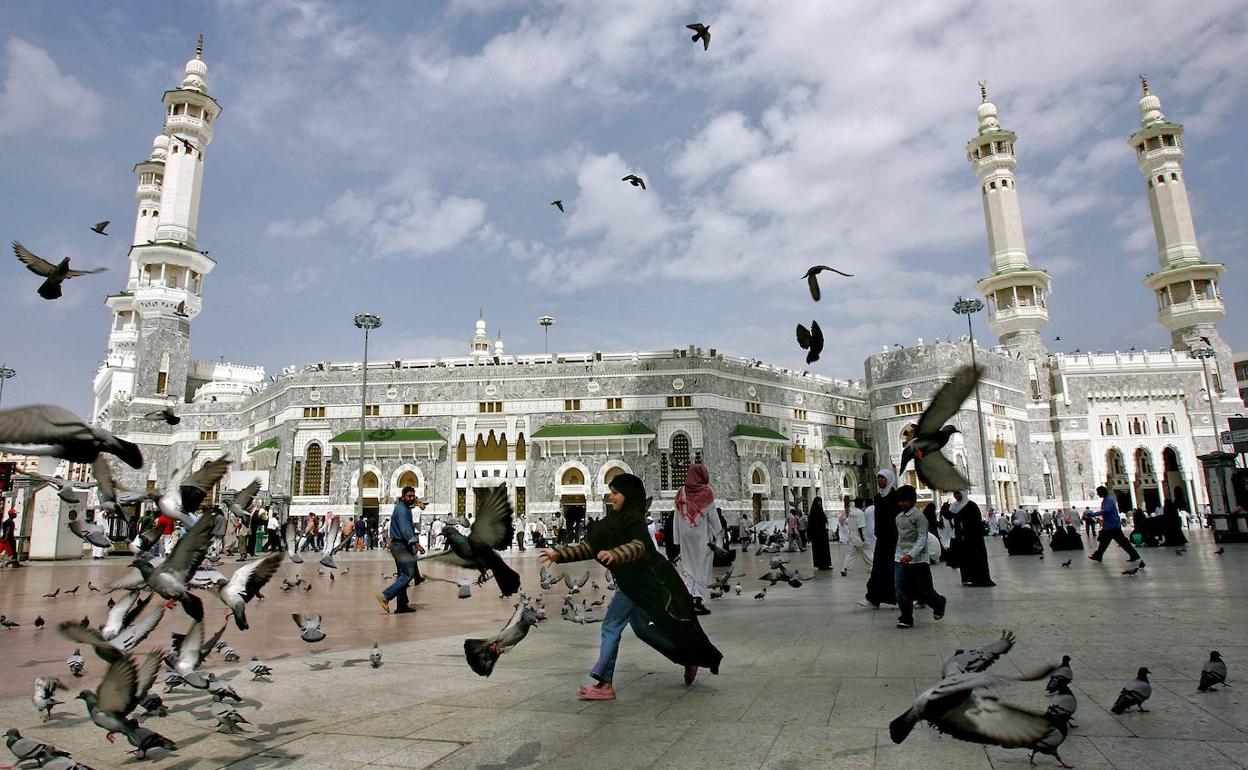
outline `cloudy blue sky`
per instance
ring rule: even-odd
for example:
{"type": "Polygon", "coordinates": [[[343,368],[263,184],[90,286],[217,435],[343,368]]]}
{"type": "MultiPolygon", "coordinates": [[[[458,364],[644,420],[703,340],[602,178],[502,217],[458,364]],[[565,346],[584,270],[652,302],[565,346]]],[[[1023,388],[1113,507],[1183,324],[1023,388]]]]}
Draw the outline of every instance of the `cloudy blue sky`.
{"type": "Polygon", "coordinates": [[[12,259],[0,272],[1,358],[21,372],[5,386],[6,404],[52,399],[84,412],[109,325],[103,296],[122,287],[135,208],[133,164],[145,158],[163,117],[160,94],[178,83],[198,31],[205,34],[210,93],[224,106],[208,156],[198,237],[217,261],[191,338],[194,356],[266,366],[359,358],[360,339],[350,317],[361,309],[380,313],[386,324],[374,338],[378,357],[462,355],[480,306],[511,352],[541,352],[540,314],[555,315],[552,350],[661,349],[694,344],[789,365],[802,364],[790,330],[817,317],[829,337],[819,373],[860,378],[863,358],[883,345],[961,332],[949,305],[989,269],[980,195],[962,148],[976,130],[977,80],[985,79],[1006,127],[1018,131],[1019,187],[1032,262],[1055,276],[1047,338],[1060,350],[1167,346],[1142,276],[1157,263],[1145,189],[1125,140],[1138,126],[1139,71],[1147,73],[1168,117],[1186,125],[1186,174],[1205,257],[1227,263],[1225,335],[1237,350],[1248,348],[1248,237],[1244,125],[1248,125],[1248,6],[1240,0],[1189,2],[898,3],[477,0],[351,4],[297,0],[140,3],[120,2],[0,4],[0,233],[52,258],[66,254],[111,272],[74,281],[56,304],[35,297],[36,280],[12,259]],[[858,277],[828,285],[823,303],[811,303],[799,276],[814,261],[843,267],[858,277]],[[710,52],[691,42],[683,25],[696,19],[712,25],[710,52]],[[114,235],[99,239],[86,226],[107,217],[114,235]],[[618,181],[627,172],[644,176],[646,193],[618,181]],[[547,203],[564,199],[564,216],[547,203]]]}

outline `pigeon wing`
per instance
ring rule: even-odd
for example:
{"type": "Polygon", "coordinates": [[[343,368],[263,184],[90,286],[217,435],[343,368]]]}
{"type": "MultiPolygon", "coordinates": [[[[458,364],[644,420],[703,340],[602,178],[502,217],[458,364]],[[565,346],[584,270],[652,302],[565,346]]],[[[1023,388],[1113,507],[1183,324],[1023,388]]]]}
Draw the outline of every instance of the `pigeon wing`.
{"type": "Polygon", "coordinates": [[[796,327],[796,338],[799,345],[802,349],[809,349],[811,344],[811,333],[806,327],[799,323],[796,327]]]}
{"type": "Polygon", "coordinates": [[[247,602],[254,598],[259,591],[273,576],[284,557],[282,553],[271,553],[262,559],[248,563],[234,572],[221,592],[224,600],[226,598],[247,602]]]}
{"type": "Polygon", "coordinates": [[[807,277],[808,286],[813,300],[818,302],[821,298],[821,293],[816,271],[809,271],[807,277]]]}
{"type": "Polygon", "coordinates": [[[500,551],[514,540],[513,511],[508,497],[506,485],[501,484],[495,487],[487,489],[484,493],[469,535],[469,540],[476,544],[500,551]]]}
{"type": "Polygon", "coordinates": [[[918,423],[917,430],[920,435],[928,435],[936,433],[951,419],[974,389],[982,374],[982,367],[967,366],[958,370],[953,377],[938,390],[918,423]]]}
{"type": "Polygon", "coordinates": [[[136,701],[140,702],[145,699],[158,674],[162,660],[162,656],[159,650],[148,654],[141,658],[136,669],[136,678],[135,695],[136,701]]]}
{"type": "Polygon", "coordinates": [[[190,514],[197,510],[213,487],[225,476],[231,464],[231,458],[227,455],[215,460],[210,461],[198,470],[188,476],[181,482],[179,489],[183,513],[190,514]]]}
{"type": "Polygon", "coordinates": [[[809,351],[806,360],[807,364],[817,361],[823,350],[824,346],[824,337],[820,327],[816,321],[812,321],[810,332],[811,337],[809,351]]]}
{"type": "Polygon", "coordinates": [[[104,638],[111,638],[121,632],[130,611],[138,602],[138,591],[132,591],[127,593],[109,609],[102,631],[104,638]]]}
{"type": "Polygon", "coordinates": [[[245,511],[246,509],[260,489],[260,479],[256,478],[249,484],[241,490],[236,493],[234,497],[234,504],[245,511]]]}
{"type": "Polygon", "coordinates": [[[31,252],[19,242],[14,241],[12,245],[15,256],[33,273],[42,277],[46,278],[55,274],[56,270],[56,266],[31,252]]]}
{"type": "Polygon", "coordinates": [[[65,277],[66,279],[78,277],[85,275],[100,273],[106,271],[107,267],[100,267],[87,270],[70,269],[66,271],[65,277]]]}
{"type": "Polygon", "coordinates": [[[162,620],[165,609],[163,604],[145,618],[124,630],[111,641],[113,646],[127,652],[132,650],[145,640],[162,620]]]}
{"type": "Polygon", "coordinates": [[[137,691],[138,673],[134,660],[128,656],[121,656],[111,663],[97,691],[99,710],[106,713],[118,715],[123,718],[138,705],[137,691]]]}
{"type": "Polygon", "coordinates": [[[916,458],[915,463],[916,470],[923,483],[932,488],[948,492],[967,489],[970,484],[965,477],[944,455],[937,451],[928,453],[921,458],[916,458]]]}
{"type": "Polygon", "coordinates": [[[169,556],[160,568],[174,575],[182,582],[186,582],[199,567],[206,555],[211,544],[216,515],[206,513],[178,540],[169,556]]]}
{"type": "Polygon", "coordinates": [[[175,671],[179,674],[184,676],[194,671],[201,661],[201,650],[203,643],[203,625],[201,621],[194,621],[185,635],[173,635],[173,651],[176,656],[175,671]]]}
{"type": "Polygon", "coordinates": [[[89,427],[76,415],[59,406],[44,404],[39,404],[0,411],[0,443],[35,444],[59,444],[92,439],[89,427]]]}
{"type": "Polygon", "coordinates": [[[984,744],[998,745],[1007,748],[1026,747],[1038,741],[1048,734],[1051,726],[1044,715],[1016,707],[1004,702],[989,694],[977,691],[972,693],[971,698],[939,716],[935,723],[941,730],[963,740],[984,744]]]}

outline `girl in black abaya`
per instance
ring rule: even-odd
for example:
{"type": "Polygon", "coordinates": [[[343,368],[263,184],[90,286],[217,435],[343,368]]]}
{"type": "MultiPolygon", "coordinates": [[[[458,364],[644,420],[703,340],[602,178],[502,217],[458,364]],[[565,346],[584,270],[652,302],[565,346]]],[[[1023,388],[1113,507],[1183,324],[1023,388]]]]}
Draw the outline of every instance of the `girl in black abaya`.
{"type": "Polygon", "coordinates": [[[821,496],[816,496],[813,501],[808,516],[808,536],[811,546],[813,565],[817,570],[831,570],[833,567],[828,534],[828,519],[823,507],[821,496]]]}
{"type": "Polygon", "coordinates": [[[967,492],[959,490],[954,492],[954,501],[948,504],[948,510],[954,517],[956,551],[963,585],[969,586],[990,587],[995,586],[990,574],[984,536],[984,528],[981,513],[976,503],[970,500],[967,492]]]}
{"type": "Polygon", "coordinates": [[[876,480],[879,491],[874,500],[875,543],[871,573],[868,581],[865,600],[859,602],[859,606],[870,606],[878,609],[881,604],[896,604],[896,596],[894,566],[897,537],[896,517],[898,512],[895,487],[896,477],[893,471],[885,468],[878,471],[876,480]]]}

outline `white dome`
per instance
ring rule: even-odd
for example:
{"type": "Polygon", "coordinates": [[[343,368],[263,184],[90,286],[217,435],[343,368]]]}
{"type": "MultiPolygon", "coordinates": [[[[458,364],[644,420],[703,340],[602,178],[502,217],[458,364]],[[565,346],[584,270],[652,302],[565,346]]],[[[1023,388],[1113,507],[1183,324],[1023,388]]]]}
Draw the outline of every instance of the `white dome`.
{"type": "Polygon", "coordinates": [[[997,108],[995,104],[986,100],[978,106],[977,113],[979,121],[979,131],[982,133],[988,131],[1000,129],[1000,123],[997,116],[997,108]]]}
{"type": "Polygon", "coordinates": [[[208,69],[205,63],[200,59],[196,58],[188,61],[185,68],[185,77],[182,83],[182,88],[197,90],[203,92],[206,90],[206,82],[208,73],[208,69]]]}
{"type": "Polygon", "coordinates": [[[1165,117],[1161,110],[1161,102],[1159,97],[1151,93],[1147,93],[1139,100],[1139,107],[1142,126],[1147,126],[1151,124],[1164,121],[1165,117]]]}
{"type": "Polygon", "coordinates": [[[168,136],[161,134],[153,138],[152,149],[148,159],[153,160],[163,160],[166,158],[169,142],[168,136]]]}

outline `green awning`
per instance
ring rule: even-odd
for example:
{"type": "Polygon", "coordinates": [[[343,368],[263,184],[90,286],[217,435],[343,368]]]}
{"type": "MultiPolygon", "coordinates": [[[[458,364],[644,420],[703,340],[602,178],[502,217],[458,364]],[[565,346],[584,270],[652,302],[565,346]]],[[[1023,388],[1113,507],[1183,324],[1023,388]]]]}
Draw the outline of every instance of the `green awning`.
{"type": "Polygon", "coordinates": [[[272,437],[261,442],[247,451],[248,454],[270,449],[279,449],[279,437],[272,437]]]}
{"type": "Polygon", "coordinates": [[[865,446],[855,439],[847,437],[837,436],[829,436],[825,444],[825,448],[838,448],[861,449],[865,449],[865,446]]]}
{"type": "Polygon", "coordinates": [[[541,428],[532,434],[531,438],[536,439],[580,438],[605,438],[623,436],[653,436],[655,432],[643,423],[585,423],[583,424],[570,424],[548,425],[541,428]]]}
{"type": "MultiPolygon", "coordinates": [[[[446,442],[445,437],[434,428],[401,428],[399,429],[377,429],[367,431],[363,440],[368,443],[397,443],[446,442]]],[[[356,430],[350,430],[339,434],[330,439],[330,443],[351,444],[360,442],[360,432],[356,430]]]]}
{"type": "Polygon", "coordinates": [[[745,437],[789,442],[789,438],[782,434],[769,428],[740,424],[734,428],[729,437],[745,437]]]}

